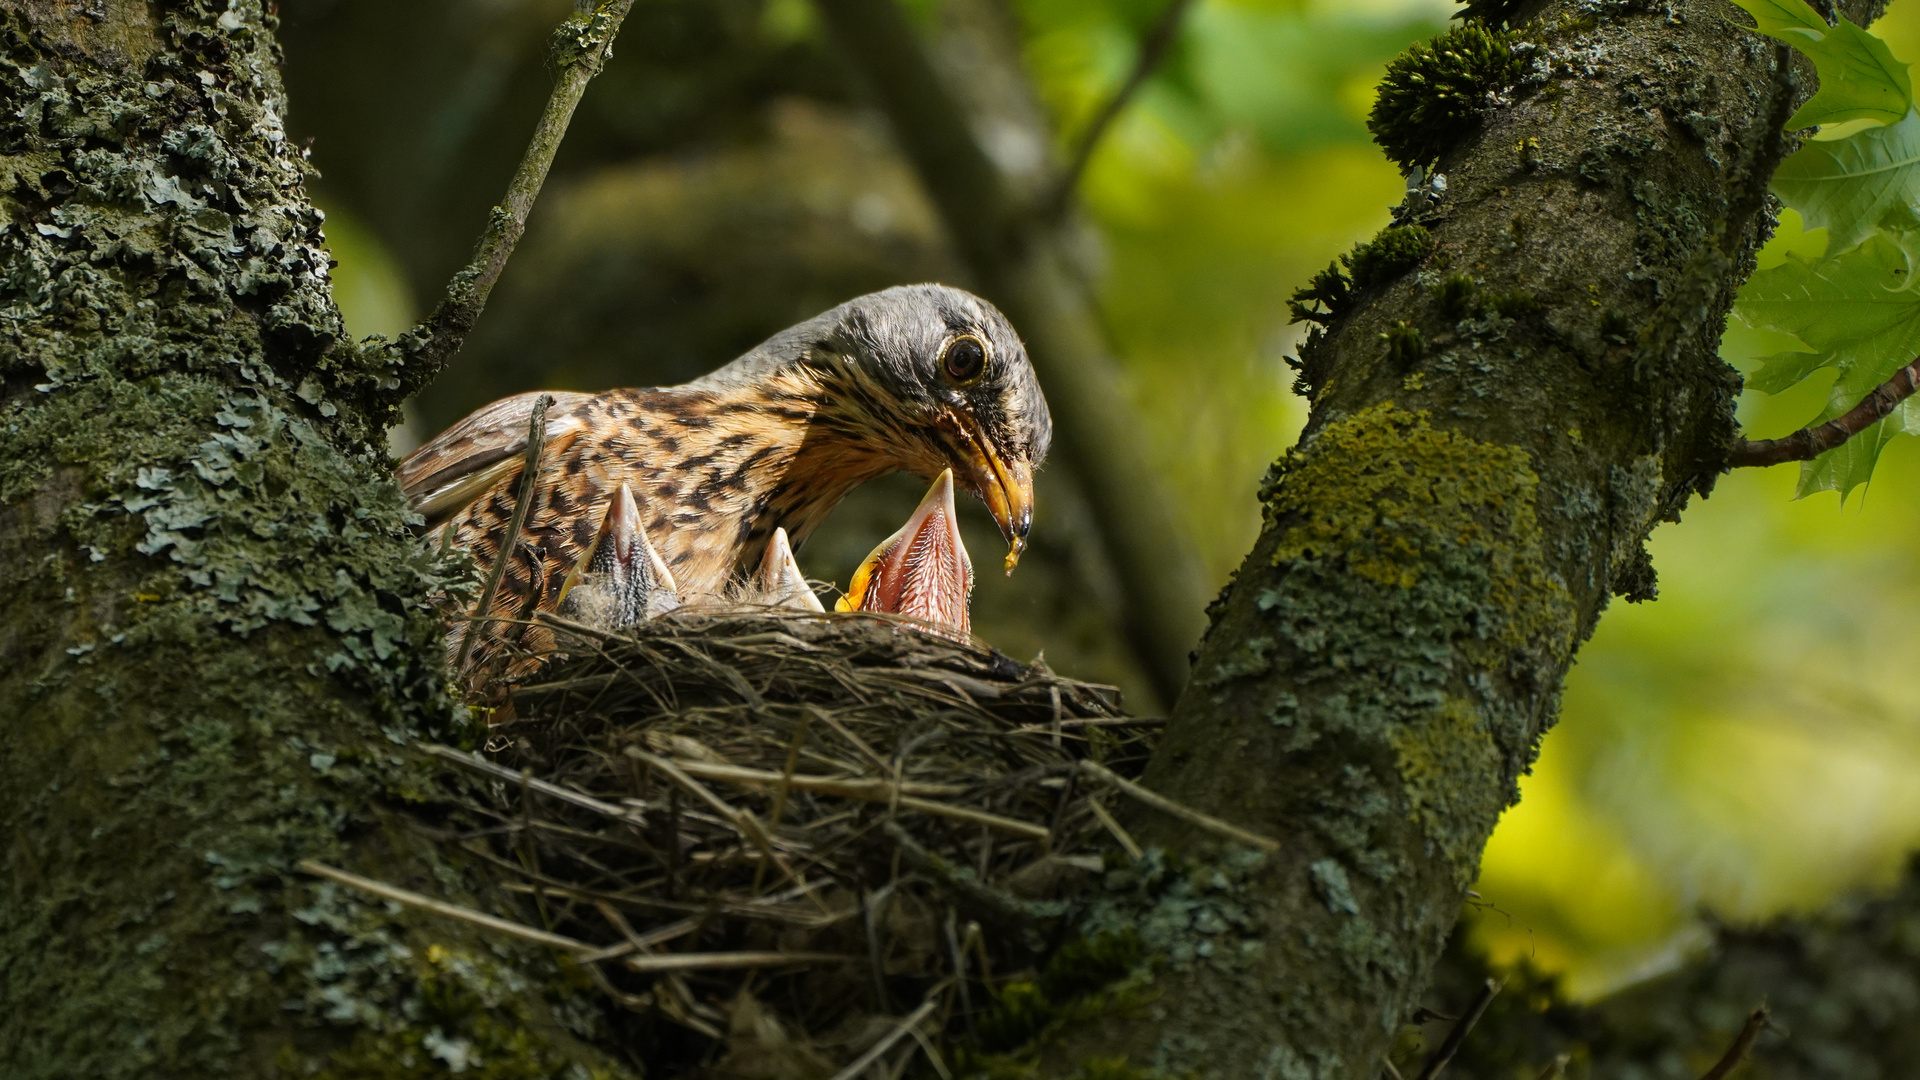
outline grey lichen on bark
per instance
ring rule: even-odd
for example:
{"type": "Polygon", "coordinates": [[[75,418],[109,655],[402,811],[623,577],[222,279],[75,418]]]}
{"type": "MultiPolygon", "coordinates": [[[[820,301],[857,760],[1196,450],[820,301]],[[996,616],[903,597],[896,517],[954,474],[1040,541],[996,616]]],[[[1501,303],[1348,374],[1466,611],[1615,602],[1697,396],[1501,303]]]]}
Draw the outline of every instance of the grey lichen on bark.
{"type": "MultiPolygon", "coordinates": [[[[1484,86],[1480,117],[1464,126],[1399,211],[1399,225],[1427,229],[1416,258],[1369,274],[1304,345],[1300,362],[1313,413],[1300,443],[1268,476],[1262,537],[1217,603],[1191,679],[1144,780],[1151,788],[1285,843],[1257,865],[1174,819],[1137,813],[1136,836],[1177,855],[1179,888],[1145,889],[1121,874],[1097,924],[1149,927],[1162,955],[1155,1003],[1144,1016],[1093,1023],[1060,1038],[1048,1058],[1063,1075],[1088,1058],[1124,1050],[1134,1064],[1178,1075],[1370,1080],[1426,980],[1476,874],[1483,845],[1554,719],[1565,670],[1612,595],[1650,598],[1654,585],[1643,543],[1652,528],[1710,489],[1731,431],[1738,376],[1715,355],[1720,326],[1772,221],[1756,207],[1784,97],[1804,97],[1812,79],[1784,83],[1776,49],[1734,22],[1745,17],[1723,0],[1528,4],[1515,47],[1528,62],[1512,83],[1484,86]],[[1202,918],[1190,900],[1210,889],[1234,916],[1202,918]]],[[[1842,5],[1864,24],[1878,4],[1842,5]]]]}
{"type": "Polygon", "coordinates": [[[0,584],[7,601],[0,622],[0,822],[0,1068],[8,1077],[428,1074],[459,1063],[475,1076],[543,1076],[618,1071],[579,1041],[596,1020],[547,954],[503,946],[293,873],[302,857],[369,869],[484,908],[499,900],[410,823],[446,802],[445,779],[402,749],[417,734],[457,740],[467,723],[446,691],[431,596],[462,576],[412,539],[383,444],[396,374],[390,353],[349,345],[329,293],[321,216],[304,195],[305,156],[285,138],[274,21],[256,0],[81,5],[0,3],[0,584]]]}

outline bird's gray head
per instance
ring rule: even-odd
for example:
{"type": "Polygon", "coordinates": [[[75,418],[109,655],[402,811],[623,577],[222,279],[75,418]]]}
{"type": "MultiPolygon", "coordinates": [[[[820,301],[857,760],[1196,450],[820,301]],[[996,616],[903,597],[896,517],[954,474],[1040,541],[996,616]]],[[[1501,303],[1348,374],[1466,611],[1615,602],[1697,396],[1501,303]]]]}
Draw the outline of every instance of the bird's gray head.
{"type": "Polygon", "coordinates": [[[984,501],[1009,543],[1008,569],[1024,548],[1032,517],[1032,475],[1047,453],[1053,435],[1049,411],[1022,341],[1004,315],[990,303],[963,290],[932,284],[896,287],[859,297],[776,336],[741,361],[765,372],[769,366],[799,364],[825,375],[825,390],[836,399],[818,421],[847,427],[847,435],[884,449],[905,468],[930,479],[946,469],[984,501]]]}

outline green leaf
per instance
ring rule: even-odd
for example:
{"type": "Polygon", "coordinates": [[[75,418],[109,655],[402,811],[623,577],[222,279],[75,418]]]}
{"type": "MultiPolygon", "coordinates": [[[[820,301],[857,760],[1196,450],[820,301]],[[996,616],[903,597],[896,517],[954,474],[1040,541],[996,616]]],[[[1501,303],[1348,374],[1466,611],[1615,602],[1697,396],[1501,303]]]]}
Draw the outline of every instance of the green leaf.
{"type": "MultiPolygon", "coordinates": [[[[1857,247],[1828,258],[1811,259],[1790,252],[1779,266],[1756,272],[1740,290],[1736,314],[1750,326],[1793,335],[1812,351],[1779,353],[1766,357],[1748,382],[1753,389],[1774,393],[1793,386],[1820,368],[1833,367],[1837,373],[1825,407],[1814,423],[1844,414],[1920,352],[1920,290],[1913,289],[1915,260],[1911,253],[1919,236],[1877,233],[1857,247]]],[[[1910,428],[1904,408],[1802,468],[1801,495],[1831,488],[1845,494],[1867,480],[1885,442],[1910,428]]],[[[1915,430],[1920,430],[1920,412],[1913,413],[1915,430]]]]}
{"type": "Polygon", "coordinates": [[[1839,252],[1855,245],[1895,214],[1911,217],[1910,207],[1920,204],[1920,112],[1913,112],[1894,125],[1870,129],[1839,141],[1809,141],[1778,167],[1771,188],[1785,202],[1800,211],[1809,227],[1829,229],[1829,251],[1839,252]]]}
{"type": "Polygon", "coordinates": [[[1824,18],[1802,0],[1733,0],[1733,2],[1755,18],[1759,32],[1784,39],[1784,35],[1796,31],[1811,35],[1822,35],[1830,29],[1824,18]]]}
{"type": "Polygon", "coordinates": [[[1831,28],[1804,0],[1733,0],[1756,19],[1756,30],[1792,46],[1815,62],[1820,89],[1788,122],[1788,129],[1868,118],[1888,124],[1899,122],[1914,108],[1908,65],[1895,60],[1885,42],[1844,18],[1831,28]]]}
{"type": "Polygon", "coordinates": [[[1826,366],[1826,358],[1819,352],[1802,350],[1782,352],[1759,358],[1761,366],[1745,378],[1745,388],[1768,394],[1777,394],[1791,388],[1822,367],[1826,366]]]}
{"type": "MultiPolygon", "coordinates": [[[[1844,387],[1856,401],[1920,352],[1920,293],[1907,287],[1913,275],[1907,254],[1894,239],[1879,233],[1860,246],[1833,257],[1813,261],[1790,253],[1779,266],[1755,273],[1741,289],[1738,299],[1739,316],[1751,326],[1792,334],[1814,351],[1795,363],[1803,365],[1799,377],[1828,366],[1838,369],[1837,389],[1844,387]]],[[[1783,355],[1771,360],[1786,363],[1783,355]]]]}

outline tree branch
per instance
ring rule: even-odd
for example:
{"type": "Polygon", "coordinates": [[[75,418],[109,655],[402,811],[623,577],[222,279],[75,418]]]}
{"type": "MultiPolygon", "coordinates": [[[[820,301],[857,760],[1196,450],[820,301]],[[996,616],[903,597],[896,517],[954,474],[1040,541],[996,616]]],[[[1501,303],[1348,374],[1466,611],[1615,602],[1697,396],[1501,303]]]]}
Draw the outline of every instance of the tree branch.
{"type": "Polygon", "coordinates": [[[496,554],[481,594],[462,636],[460,648],[451,668],[457,678],[465,676],[467,664],[479,635],[483,630],[482,623],[490,617],[492,606],[508,566],[512,561],[533,495],[545,439],[545,419],[547,408],[555,401],[551,395],[542,394],[535,401],[530,418],[523,470],[505,537],[496,554]]]}
{"type": "Polygon", "coordinates": [[[1734,1041],[1719,1061],[1702,1076],[1700,1080],[1723,1080],[1741,1063],[1748,1057],[1758,1036],[1768,1025],[1770,1014],[1767,1005],[1761,1004],[1751,1012],[1734,1041]]]}
{"type": "Polygon", "coordinates": [[[1485,981],[1481,990],[1467,1011],[1450,1031],[1447,1037],[1426,1063],[1418,1075],[1416,1080],[1436,1080],[1457,1054],[1467,1037],[1504,985],[1504,981],[1490,978],[1485,981]]]}
{"type": "Polygon", "coordinates": [[[477,320],[520,237],[586,87],[611,56],[614,41],[635,0],[602,0],[588,8],[589,0],[575,0],[581,11],[554,30],[550,44],[550,58],[557,71],[556,82],[534,133],[501,202],[493,207],[470,262],[450,280],[445,295],[430,316],[397,339],[405,360],[393,399],[403,401],[430,383],[460,347],[477,320]]]}
{"type": "Polygon", "coordinates": [[[1133,69],[1123,83],[1093,118],[1077,141],[1071,158],[1042,205],[1041,216],[1048,220],[1055,220],[1065,211],[1094,152],[1110,127],[1158,67],[1176,39],[1180,24],[1192,0],[1172,0],[1142,39],[1133,69]]]}
{"type": "Polygon", "coordinates": [[[1913,394],[1920,383],[1920,358],[1915,358],[1842,416],[1802,429],[1782,438],[1762,440],[1735,439],[1728,449],[1727,468],[1762,467],[1793,461],[1807,461],[1842,445],[1852,437],[1887,416],[1913,394]]]}
{"type": "MultiPolygon", "coordinates": [[[[1497,108],[1446,129],[1435,168],[1450,180],[1444,196],[1403,207],[1401,227],[1367,249],[1403,252],[1304,344],[1301,359],[1318,377],[1306,432],[1263,484],[1264,531],[1217,605],[1188,684],[1139,783],[1186,805],[1283,843],[1250,871],[1188,823],[1152,814],[1121,817],[1142,847],[1180,853],[1190,880],[1217,873],[1259,942],[1239,963],[1168,968],[1152,1019],[1071,1029],[1045,1057],[1062,1072],[1093,1053],[1150,1057],[1174,1031],[1193,1052],[1180,1064],[1206,1076],[1281,1073],[1375,1080],[1399,1017],[1410,1014],[1494,827],[1554,721],[1566,671],[1608,602],[1617,572],[1655,525],[1722,466],[1736,387],[1708,332],[1732,305],[1736,276],[1758,249],[1765,183],[1780,111],[1804,90],[1780,84],[1775,56],[1725,19],[1719,0],[1675,0],[1657,12],[1619,7],[1592,18],[1576,0],[1529,4],[1531,49],[1581,49],[1610,58],[1605,78],[1559,68],[1518,76],[1497,108]],[[1661,116],[1704,92],[1712,71],[1721,126],[1702,138],[1671,128],[1661,116]],[[1527,300],[1517,319],[1463,320],[1460,292],[1493,311],[1503,295],[1527,300]],[[1618,327],[1657,325],[1634,349],[1618,350],[1618,327]],[[1238,989],[1260,979],[1288,988],[1263,997],[1238,989]]],[[[1407,61],[1421,78],[1448,76],[1441,62],[1414,53],[1407,61]]],[[[1427,134],[1408,120],[1383,132],[1390,142],[1427,134]]],[[[1163,917],[1151,895],[1138,903],[1142,923],[1163,917]]]]}

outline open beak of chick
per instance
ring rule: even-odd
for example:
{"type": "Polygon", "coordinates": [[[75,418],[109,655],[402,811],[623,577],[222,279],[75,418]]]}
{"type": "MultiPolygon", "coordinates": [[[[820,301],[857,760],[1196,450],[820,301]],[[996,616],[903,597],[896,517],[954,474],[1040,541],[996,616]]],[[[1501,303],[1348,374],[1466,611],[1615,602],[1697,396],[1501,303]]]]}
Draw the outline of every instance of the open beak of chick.
{"type": "Polygon", "coordinates": [[[797,565],[787,531],[782,527],[777,527],[769,541],[759,569],[753,581],[753,591],[758,602],[773,606],[820,613],[825,609],[797,565]]]}
{"type": "Polygon", "coordinates": [[[583,552],[563,584],[558,601],[559,610],[583,621],[612,628],[631,626],[681,606],[677,586],[668,566],[649,541],[642,525],[639,505],[631,489],[623,483],[608,501],[605,516],[589,548],[583,552]]]}
{"type": "Polygon", "coordinates": [[[859,566],[845,595],[837,604],[838,611],[870,611],[896,614],[926,622],[942,634],[965,642],[970,634],[969,600],[973,584],[973,569],[958,529],[952,471],[942,471],[904,526],[880,544],[859,566]]]}

